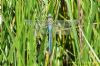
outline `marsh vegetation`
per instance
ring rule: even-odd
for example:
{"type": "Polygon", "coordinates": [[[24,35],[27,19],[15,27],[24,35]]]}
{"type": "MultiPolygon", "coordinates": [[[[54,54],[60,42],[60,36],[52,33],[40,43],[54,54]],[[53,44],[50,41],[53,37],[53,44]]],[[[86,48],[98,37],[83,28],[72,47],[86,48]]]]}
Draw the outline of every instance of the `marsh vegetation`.
{"type": "Polygon", "coordinates": [[[0,66],[99,66],[100,64],[100,1],[98,0],[0,0],[0,66]],[[48,14],[51,14],[52,24],[52,29],[50,33],[50,29],[48,32],[47,22],[49,21],[48,16],[48,14]],[[51,45],[52,43],[52,47],[51,45]]]}

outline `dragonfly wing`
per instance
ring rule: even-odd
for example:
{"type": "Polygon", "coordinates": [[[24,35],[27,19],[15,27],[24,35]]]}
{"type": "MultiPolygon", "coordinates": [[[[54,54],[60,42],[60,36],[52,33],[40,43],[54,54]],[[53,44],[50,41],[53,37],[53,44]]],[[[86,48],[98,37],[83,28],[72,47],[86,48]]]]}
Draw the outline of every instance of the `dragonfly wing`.
{"type": "Polygon", "coordinates": [[[38,22],[40,23],[37,22],[35,26],[36,27],[36,31],[42,33],[42,34],[46,34],[47,32],[47,23],[43,22],[38,22]]]}
{"type": "Polygon", "coordinates": [[[72,20],[74,21],[68,20],[66,21],[62,20],[58,20],[54,22],[53,27],[58,28],[56,29],[60,28],[61,30],[65,30],[71,28],[72,21],[76,26],[78,24],[77,20],[72,20]]]}

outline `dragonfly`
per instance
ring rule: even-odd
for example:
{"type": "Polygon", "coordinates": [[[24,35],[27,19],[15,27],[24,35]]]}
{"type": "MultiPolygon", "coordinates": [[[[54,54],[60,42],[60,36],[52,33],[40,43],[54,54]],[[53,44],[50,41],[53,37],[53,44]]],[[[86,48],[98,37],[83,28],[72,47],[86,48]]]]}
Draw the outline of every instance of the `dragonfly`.
{"type": "MultiPolygon", "coordinates": [[[[54,21],[51,14],[49,14],[47,18],[47,20],[37,20],[34,25],[35,29],[35,35],[36,37],[39,33],[44,34],[48,34],[48,46],[49,50],[48,48],[49,54],[52,54],[52,48],[53,40],[52,42],[53,38],[53,36],[52,38],[54,32],[56,36],[57,33],[61,39],[61,36],[64,34],[68,34],[70,32],[71,28],[71,22],[72,22],[77,25],[77,20],[56,20],[54,21]]],[[[27,20],[25,21],[29,23],[27,24],[31,24],[32,20],[27,20]]]]}

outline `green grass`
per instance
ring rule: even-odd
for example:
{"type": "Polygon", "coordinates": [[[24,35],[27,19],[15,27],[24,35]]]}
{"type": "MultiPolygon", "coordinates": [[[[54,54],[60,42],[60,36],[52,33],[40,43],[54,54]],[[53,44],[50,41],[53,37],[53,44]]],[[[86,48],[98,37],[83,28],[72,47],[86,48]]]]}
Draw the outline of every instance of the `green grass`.
{"type": "Polygon", "coordinates": [[[63,63],[64,61],[71,66],[99,66],[100,64],[100,29],[100,2],[99,0],[55,0],[49,0],[51,1],[45,0],[0,0],[0,6],[2,6],[1,10],[0,11],[0,16],[1,14],[3,18],[3,22],[1,26],[0,24],[0,31],[1,29],[0,36],[0,66],[49,66],[47,65],[56,66],[63,66],[63,63]],[[56,36],[55,29],[53,29],[53,45],[52,54],[49,58],[49,54],[47,50],[48,46],[48,38],[47,31],[45,31],[42,27],[36,35],[35,34],[36,29],[34,27],[37,20],[40,20],[42,23],[46,21],[47,19],[48,14],[51,14],[53,17],[54,22],[57,20],[70,20],[71,28],[70,26],[69,35],[67,31],[66,34],[66,38],[63,38],[63,35],[61,36],[60,32],[59,35],[56,39],[56,36]],[[41,46],[39,47],[37,52],[37,40],[40,41],[37,39],[41,39],[41,46]],[[80,24],[76,25],[75,26],[75,22],[72,20],[79,20],[80,24]],[[30,25],[28,22],[30,21],[24,21],[27,20],[32,20],[30,25]],[[66,42],[64,43],[63,44],[63,39],[66,42]],[[43,32],[46,34],[45,35],[41,33],[43,32]],[[79,2],[76,1],[80,1],[80,5],[79,2]],[[65,2],[63,3],[62,1],[63,1],[65,2]],[[78,14],[82,13],[81,14],[81,15],[78,14]],[[81,19],[81,20],[78,19],[82,18],[81,19]],[[82,41],[79,40],[83,39],[82,40],[82,41]],[[79,29],[80,27],[80,31],[79,29]],[[37,61],[38,59],[38,63],[37,61]]]}

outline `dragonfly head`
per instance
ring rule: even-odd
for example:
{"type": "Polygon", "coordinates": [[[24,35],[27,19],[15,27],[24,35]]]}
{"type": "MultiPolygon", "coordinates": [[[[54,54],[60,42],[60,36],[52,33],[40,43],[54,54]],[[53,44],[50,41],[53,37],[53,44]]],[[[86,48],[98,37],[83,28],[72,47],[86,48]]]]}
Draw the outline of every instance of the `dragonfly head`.
{"type": "Polygon", "coordinates": [[[50,14],[48,14],[48,18],[52,18],[52,15],[50,14]]]}
{"type": "Polygon", "coordinates": [[[50,14],[49,13],[47,18],[48,20],[48,24],[51,24],[53,21],[52,15],[50,14]]]}

